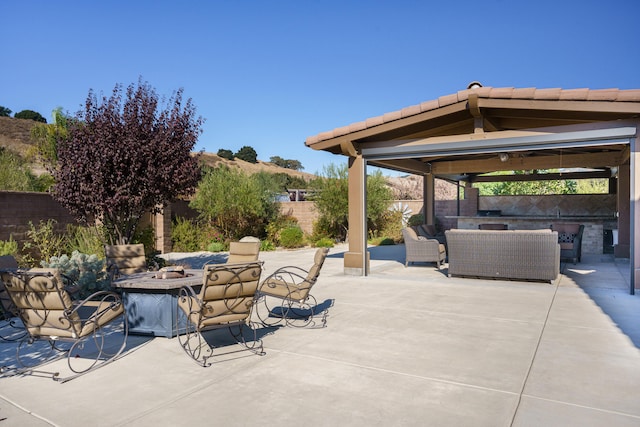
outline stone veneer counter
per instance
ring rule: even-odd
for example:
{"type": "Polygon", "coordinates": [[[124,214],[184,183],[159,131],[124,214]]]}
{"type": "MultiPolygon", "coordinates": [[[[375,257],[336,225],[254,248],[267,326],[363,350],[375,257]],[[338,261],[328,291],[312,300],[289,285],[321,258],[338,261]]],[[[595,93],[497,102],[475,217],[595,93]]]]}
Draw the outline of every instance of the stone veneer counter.
{"type": "Polygon", "coordinates": [[[617,218],[610,216],[518,216],[503,215],[505,216],[447,216],[446,218],[457,220],[457,228],[464,229],[478,229],[480,224],[508,224],[508,229],[517,230],[528,230],[550,228],[553,223],[561,222],[566,223],[579,223],[585,226],[583,235],[582,248],[582,254],[603,254],[604,230],[611,230],[617,228],[617,218]]]}

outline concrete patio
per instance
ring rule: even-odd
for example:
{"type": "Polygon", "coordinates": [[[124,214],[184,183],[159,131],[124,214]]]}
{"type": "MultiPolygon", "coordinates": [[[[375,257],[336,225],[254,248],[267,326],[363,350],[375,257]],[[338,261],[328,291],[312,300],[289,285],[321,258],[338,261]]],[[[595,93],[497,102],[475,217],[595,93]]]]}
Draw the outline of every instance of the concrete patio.
{"type": "MultiPolygon", "coordinates": [[[[112,364],[62,385],[43,377],[13,377],[0,379],[0,426],[39,426],[274,425],[303,424],[317,426],[353,425],[488,426],[640,426],[640,295],[629,295],[629,263],[606,256],[585,256],[579,264],[563,264],[562,273],[555,284],[446,277],[446,267],[440,271],[427,264],[404,267],[404,246],[371,247],[371,274],[367,277],[344,276],[342,255],[346,247],[332,248],[314,291],[318,301],[333,300],[326,329],[280,328],[263,336],[266,355],[261,357],[245,351],[205,369],[198,366],[184,354],[175,339],[132,337],[130,352],[112,364]]],[[[267,273],[285,265],[311,266],[314,249],[260,253],[267,273]]],[[[172,254],[172,261],[188,261],[195,269],[211,258],[209,254],[172,254]]],[[[0,356],[7,358],[12,344],[0,343],[0,356]]]]}

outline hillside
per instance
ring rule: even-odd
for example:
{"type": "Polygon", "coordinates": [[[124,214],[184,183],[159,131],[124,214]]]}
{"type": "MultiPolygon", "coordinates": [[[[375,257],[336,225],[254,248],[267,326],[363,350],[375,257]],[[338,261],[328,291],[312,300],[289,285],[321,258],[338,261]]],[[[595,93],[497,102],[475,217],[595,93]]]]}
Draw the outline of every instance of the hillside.
{"type": "MultiPolygon", "coordinates": [[[[36,122],[28,120],[5,117],[0,117],[0,145],[25,156],[33,145],[30,136],[31,129],[36,122]]],[[[250,163],[239,159],[231,160],[224,159],[213,153],[202,153],[202,159],[205,164],[214,167],[220,164],[224,164],[231,168],[237,168],[248,174],[252,174],[262,171],[270,173],[283,173],[308,180],[315,178],[313,174],[279,167],[271,163],[258,160],[256,164],[250,163]]],[[[417,200],[422,198],[422,177],[412,175],[404,177],[388,177],[387,182],[394,194],[394,199],[410,199],[417,200]]],[[[455,199],[455,187],[439,181],[436,185],[436,199],[455,199]]],[[[31,167],[36,174],[43,172],[42,166],[34,163],[31,167]]]]}
{"type": "MultiPolygon", "coordinates": [[[[19,119],[7,117],[0,117],[0,146],[5,147],[19,154],[24,157],[33,145],[30,135],[31,129],[36,122],[29,120],[19,119]]],[[[220,157],[212,153],[203,153],[202,158],[205,163],[210,166],[215,166],[222,163],[232,168],[236,168],[240,169],[246,173],[251,174],[262,171],[270,173],[283,173],[308,180],[315,178],[315,175],[299,171],[279,167],[271,163],[258,160],[256,164],[237,159],[231,161],[220,157]]],[[[34,172],[38,173],[43,169],[38,165],[34,164],[33,167],[34,172]]]]}
{"type": "Polygon", "coordinates": [[[25,157],[30,147],[34,144],[31,142],[30,135],[31,129],[36,122],[32,120],[19,119],[7,117],[0,117],[0,146],[5,147],[25,157]]]}

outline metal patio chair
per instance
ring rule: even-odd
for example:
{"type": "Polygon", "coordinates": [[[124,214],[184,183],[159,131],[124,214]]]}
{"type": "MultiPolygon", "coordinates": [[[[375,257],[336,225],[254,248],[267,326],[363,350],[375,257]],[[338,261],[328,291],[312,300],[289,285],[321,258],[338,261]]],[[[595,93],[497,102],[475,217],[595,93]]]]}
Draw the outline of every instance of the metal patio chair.
{"type": "Polygon", "coordinates": [[[304,327],[315,323],[315,317],[321,314],[320,327],[326,326],[326,320],[329,306],[319,306],[315,297],[310,293],[317,280],[330,248],[319,248],[315,253],[313,265],[308,270],[295,266],[288,266],[280,268],[265,279],[260,286],[256,295],[256,313],[262,323],[268,326],[272,326],[282,322],[287,326],[304,327]]]}
{"type": "MultiPolygon", "coordinates": [[[[0,279],[0,341],[17,341],[26,335],[26,331],[19,319],[17,309],[13,303],[2,281],[0,279]]],[[[18,265],[16,259],[10,255],[0,256],[0,270],[14,270],[18,269],[18,265]]]]}
{"type": "Polygon", "coordinates": [[[229,256],[226,262],[226,264],[242,263],[256,261],[258,260],[260,248],[260,241],[241,241],[235,242],[230,242],[229,256]]]}
{"type": "Polygon", "coordinates": [[[128,245],[104,245],[106,264],[106,268],[111,281],[123,275],[144,272],[149,270],[146,260],[144,248],[144,244],[132,244],[128,245]]]}
{"type": "Polygon", "coordinates": [[[8,293],[27,332],[23,338],[18,341],[16,353],[17,367],[2,368],[2,375],[51,375],[54,380],[64,382],[109,363],[116,359],[125,348],[128,332],[128,325],[121,299],[116,293],[100,291],[81,301],[73,301],[65,287],[59,269],[43,268],[23,270],[17,269],[0,271],[0,277],[8,293]],[[59,372],[47,372],[39,370],[42,365],[66,357],[68,366],[73,374],[63,378],[59,372]],[[117,328],[114,321],[121,317],[123,321],[122,327],[117,328]],[[44,341],[46,345],[35,345],[44,341]]]}
{"type": "Polygon", "coordinates": [[[178,340],[185,353],[204,368],[211,365],[210,358],[235,352],[231,351],[225,353],[213,352],[222,346],[214,347],[208,343],[213,339],[203,336],[206,331],[224,328],[228,328],[235,342],[259,355],[264,355],[262,342],[257,336],[256,325],[250,321],[255,293],[258,286],[262,270],[262,262],[209,265],[204,267],[203,285],[197,293],[192,286],[186,286],[180,289],[177,306],[176,328],[179,332],[178,340]],[[249,341],[245,337],[245,333],[251,333],[249,341]],[[186,316],[186,326],[181,324],[186,316]]]}

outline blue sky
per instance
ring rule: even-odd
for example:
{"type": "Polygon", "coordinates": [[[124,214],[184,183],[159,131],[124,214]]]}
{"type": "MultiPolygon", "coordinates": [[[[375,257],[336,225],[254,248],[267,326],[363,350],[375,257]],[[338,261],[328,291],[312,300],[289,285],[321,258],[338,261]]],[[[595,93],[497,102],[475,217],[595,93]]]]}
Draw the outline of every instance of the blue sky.
{"type": "Polygon", "coordinates": [[[492,87],[585,88],[640,88],[640,34],[638,30],[639,0],[579,1],[547,1],[487,0],[483,2],[407,0],[381,1],[249,1],[63,1],[0,1],[0,35],[3,61],[0,82],[0,105],[15,111],[35,110],[50,120],[51,111],[59,106],[73,115],[81,108],[90,89],[108,96],[116,84],[130,85],[142,77],[163,97],[182,87],[206,121],[196,149],[214,153],[223,148],[235,151],[246,145],[253,147],[262,161],[274,156],[300,161],[308,173],[322,172],[324,165],[346,163],[346,158],[308,149],[303,142],[309,136],[463,90],[474,79],[492,87]]]}

